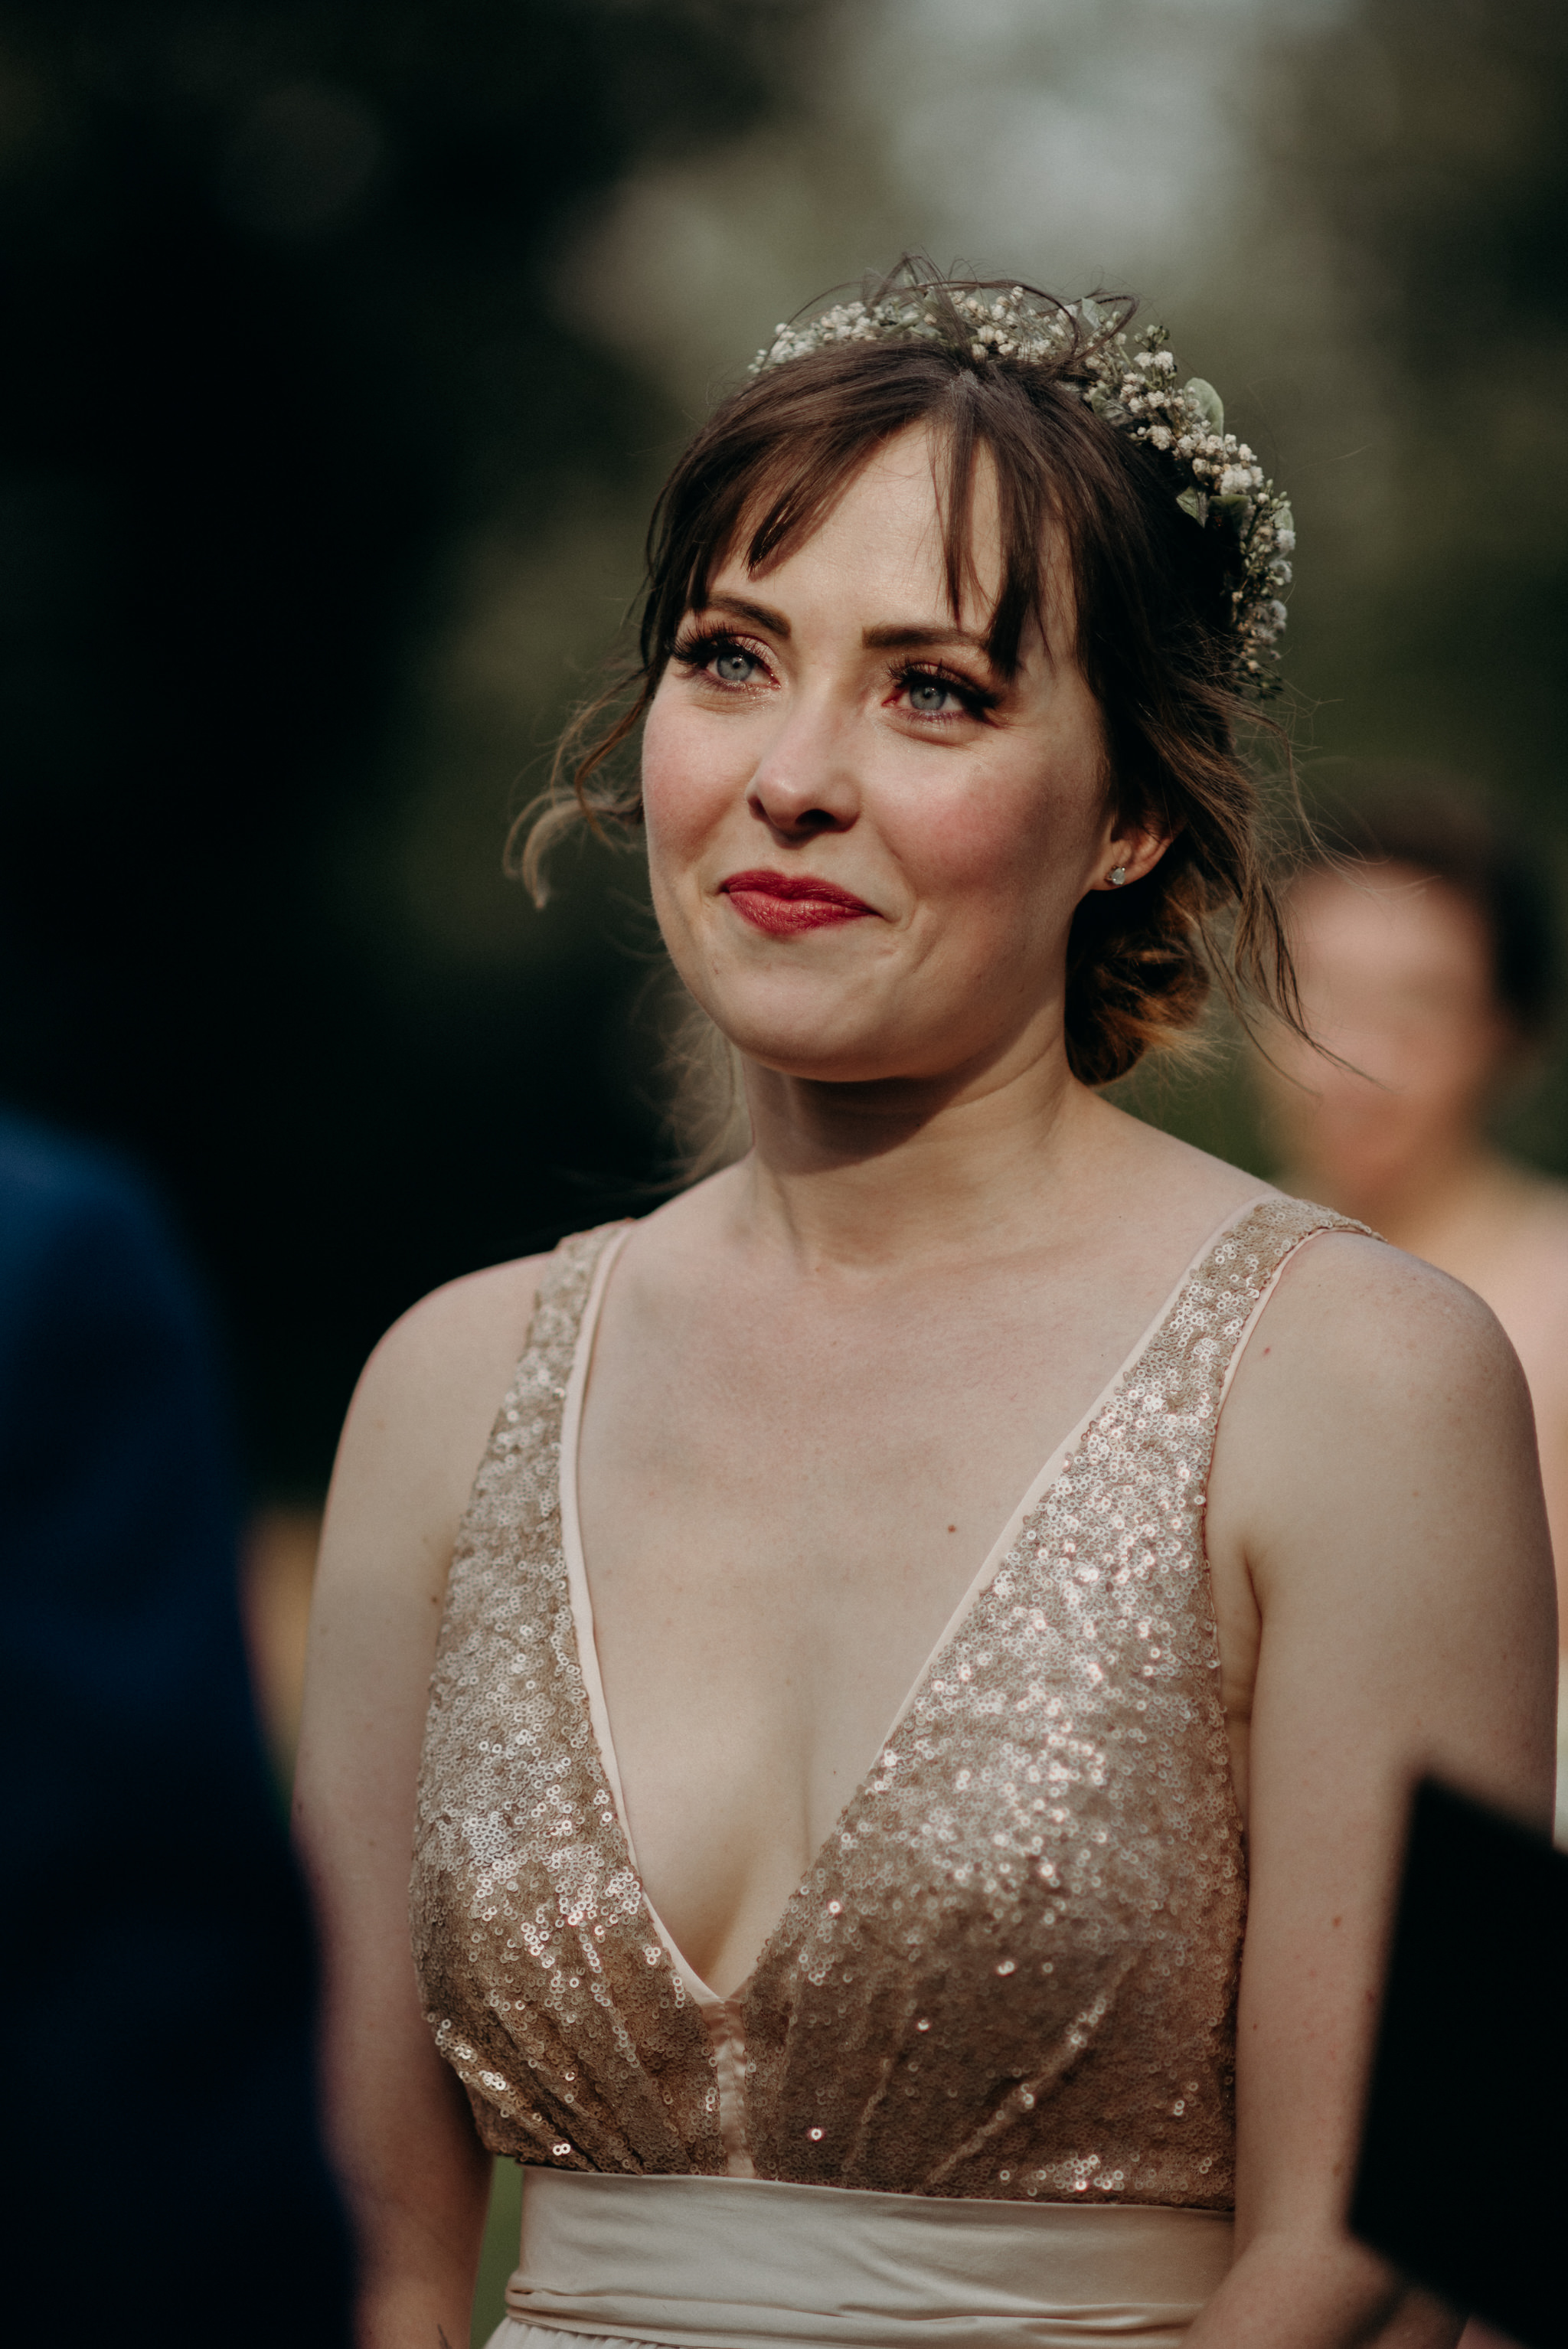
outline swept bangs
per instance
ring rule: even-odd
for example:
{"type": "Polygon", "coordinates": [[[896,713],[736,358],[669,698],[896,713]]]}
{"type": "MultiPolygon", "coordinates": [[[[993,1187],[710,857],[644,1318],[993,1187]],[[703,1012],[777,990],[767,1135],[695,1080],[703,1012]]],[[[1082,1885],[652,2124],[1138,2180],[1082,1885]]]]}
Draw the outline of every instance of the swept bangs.
{"type": "Polygon", "coordinates": [[[810,537],[876,452],[915,426],[931,434],[945,593],[955,619],[971,594],[985,604],[973,548],[979,469],[988,465],[996,493],[1000,565],[983,633],[986,655],[1001,676],[1016,675],[1033,625],[1053,657],[1074,654],[1102,716],[1109,800],[1119,817],[1161,828],[1172,843],[1152,873],[1123,892],[1090,894],[1078,908],[1068,943],[1068,1053],[1075,1074],[1095,1085],[1126,1075],[1150,1048],[1177,1049],[1194,1029],[1213,983],[1245,1022],[1254,1003],[1300,1030],[1294,969],[1263,843],[1260,791],[1236,749],[1236,724],[1249,716],[1283,743],[1280,729],[1247,711],[1232,682],[1233,600],[1222,544],[1181,511],[1154,451],[1106,424],[1086,402],[1085,342],[1075,327],[1050,359],[970,361],[951,345],[911,339],[835,343],[770,367],[724,399],[674,468],[651,519],[637,657],[583,710],[562,740],[549,792],[522,819],[521,874],[541,898],[548,847],[578,823],[627,837],[642,825],[640,778],[616,764],[654,698],[687,613],[707,604],[715,573],[738,547],[751,574],[762,578],[810,537]],[[1050,640],[1068,615],[1051,605],[1052,570],[1059,561],[1070,587],[1071,647],[1050,640]]]}

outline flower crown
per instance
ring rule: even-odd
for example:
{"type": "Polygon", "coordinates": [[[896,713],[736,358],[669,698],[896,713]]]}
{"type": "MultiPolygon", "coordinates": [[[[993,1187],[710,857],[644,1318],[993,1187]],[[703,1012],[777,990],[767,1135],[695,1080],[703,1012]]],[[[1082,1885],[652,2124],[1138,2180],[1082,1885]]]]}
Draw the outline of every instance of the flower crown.
{"type": "Polygon", "coordinates": [[[1212,385],[1195,377],[1177,386],[1177,364],[1163,326],[1147,325],[1130,346],[1126,330],[1130,303],[1108,309],[1091,296],[1069,305],[1022,285],[926,275],[907,267],[861,300],[838,305],[802,323],[783,323],[748,370],[754,377],[838,344],[900,340],[930,341],[981,368],[997,365],[1048,365],[1101,420],[1157,452],[1175,479],[1174,501],[1197,527],[1227,533],[1233,640],[1233,681],[1238,691],[1261,699],[1279,691],[1277,640],[1288,617],[1281,592],[1290,585],[1296,533],[1289,501],[1265,476],[1251,448],[1225,430],[1222,402],[1212,385]]]}

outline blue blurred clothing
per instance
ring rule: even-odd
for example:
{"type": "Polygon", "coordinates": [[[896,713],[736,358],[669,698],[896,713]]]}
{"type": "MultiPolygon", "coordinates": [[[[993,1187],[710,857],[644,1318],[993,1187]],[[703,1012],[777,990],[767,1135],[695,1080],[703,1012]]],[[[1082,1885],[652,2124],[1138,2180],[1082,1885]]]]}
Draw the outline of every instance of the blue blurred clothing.
{"type": "Polygon", "coordinates": [[[140,1185],[110,1158],[0,1117],[0,1740],[5,1793],[0,1844],[7,1906],[0,2041],[11,2222],[2,2302],[12,2339],[67,2339],[89,2323],[116,2343],[342,2349],[348,2340],[349,2262],[344,2224],[318,2141],[312,2058],[314,1964],[308,1917],[254,1719],[239,1619],[232,1488],[218,1376],[202,1314],[161,1218],[140,1185]]]}

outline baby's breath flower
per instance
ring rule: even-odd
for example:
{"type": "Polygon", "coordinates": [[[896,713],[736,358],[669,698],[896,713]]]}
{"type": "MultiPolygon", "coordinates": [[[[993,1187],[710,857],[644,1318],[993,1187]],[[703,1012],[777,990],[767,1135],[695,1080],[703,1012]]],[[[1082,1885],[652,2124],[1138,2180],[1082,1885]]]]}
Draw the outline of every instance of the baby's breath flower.
{"type": "Polygon", "coordinates": [[[1251,446],[1223,429],[1223,407],[1214,388],[1195,377],[1178,388],[1176,358],[1162,324],[1141,328],[1134,350],[1111,313],[1091,298],[1060,306],[1018,285],[1006,290],[919,278],[911,271],[872,300],[836,304],[809,320],[778,325],[772,343],[757,356],[751,372],[760,374],[841,343],[909,340],[942,345],[975,367],[1054,368],[1108,429],[1146,445],[1169,465],[1175,501],[1197,528],[1227,533],[1235,644],[1233,676],[1240,688],[1262,695],[1274,690],[1273,646],[1287,617],[1278,591],[1290,584],[1296,534],[1290,505],[1267,479],[1251,446]]]}

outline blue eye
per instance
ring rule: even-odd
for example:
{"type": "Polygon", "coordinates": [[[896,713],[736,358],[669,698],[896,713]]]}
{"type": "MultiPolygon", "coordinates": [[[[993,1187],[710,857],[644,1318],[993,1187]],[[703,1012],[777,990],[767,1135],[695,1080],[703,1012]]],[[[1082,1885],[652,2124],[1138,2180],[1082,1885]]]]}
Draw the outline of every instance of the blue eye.
{"type": "Polygon", "coordinates": [[[767,665],[760,654],[725,636],[712,634],[689,636],[675,647],[675,657],[696,674],[732,689],[758,683],[759,675],[766,674],[767,665]]]}
{"type": "Polygon", "coordinates": [[[996,704],[998,697],[994,691],[975,683],[924,667],[905,666],[893,671],[893,679],[905,709],[913,716],[936,722],[950,721],[961,716],[977,719],[996,704]]]}

